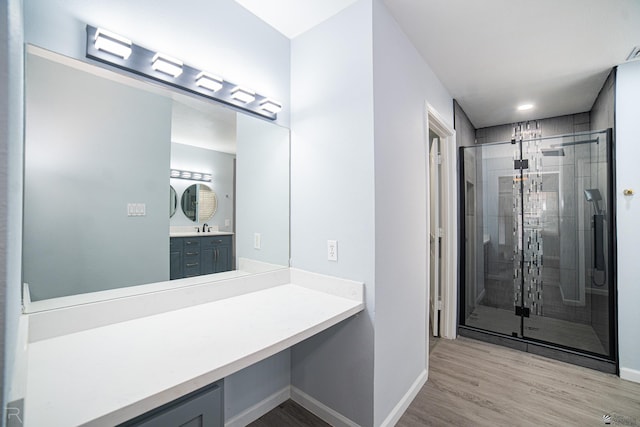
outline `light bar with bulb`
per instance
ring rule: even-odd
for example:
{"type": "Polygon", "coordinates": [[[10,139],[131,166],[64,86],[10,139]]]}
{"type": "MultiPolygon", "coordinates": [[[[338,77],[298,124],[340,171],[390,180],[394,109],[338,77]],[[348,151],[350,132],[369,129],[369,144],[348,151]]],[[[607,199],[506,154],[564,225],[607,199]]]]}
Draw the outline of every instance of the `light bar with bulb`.
{"type": "Polygon", "coordinates": [[[237,86],[231,92],[231,97],[241,102],[246,103],[252,103],[255,99],[255,93],[247,89],[237,86]]]}
{"type": "Polygon", "coordinates": [[[97,49],[120,57],[125,60],[128,59],[132,52],[132,42],[129,40],[112,32],[99,28],[96,31],[94,38],[94,44],[97,49]]]}
{"type": "Polygon", "coordinates": [[[223,87],[223,79],[203,71],[204,72],[200,72],[196,78],[196,85],[215,92],[219,90],[223,87]]]}
{"type": "Polygon", "coordinates": [[[236,84],[207,71],[190,66],[175,58],[155,50],[151,50],[139,45],[123,37],[100,28],[86,25],[86,57],[163,84],[194,95],[224,104],[237,111],[242,111],[257,115],[270,120],[277,120],[277,115],[282,109],[282,104],[269,97],[256,93],[241,85],[236,84]]]}
{"type": "Polygon", "coordinates": [[[260,103],[260,108],[263,110],[276,114],[282,110],[282,106],[281,103],[268,99],[260,103]]]}
{"type": "Polygon", "coordinates": [[[152,68],[157,71],[173,76],[174,78],[179,76],[183,71],[183,62],[179,60],[166,55],[160,53],[156,53],[152,60],[152,68]]]}
{"type": "Polygon", "coordinates": [[[213,175],[200,172],[195,172],[183,170],[175,169],[170,169],[170,177],[172,178],[192,180],[198,181],[211,182],[213,175]]]}

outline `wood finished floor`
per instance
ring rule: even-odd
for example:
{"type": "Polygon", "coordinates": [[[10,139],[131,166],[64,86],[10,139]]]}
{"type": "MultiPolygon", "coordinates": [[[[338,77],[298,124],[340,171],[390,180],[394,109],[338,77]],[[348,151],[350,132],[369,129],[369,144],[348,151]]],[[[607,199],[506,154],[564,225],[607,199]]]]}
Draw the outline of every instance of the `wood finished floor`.
{"type": "MultiPolygon", "coordinates": [[[[611,426],[640,426],[640,384],[629,382],[612,375],[466,338],[461,337],[455,340],[430,339],[429,379],[398,423],[397,427],[435,426],[604,426],[603,415],[611,415],[611,426]]],[[[329,425],[289,400],[249,426],[254,427],[309,426],[325,427],[329,425]]]]}

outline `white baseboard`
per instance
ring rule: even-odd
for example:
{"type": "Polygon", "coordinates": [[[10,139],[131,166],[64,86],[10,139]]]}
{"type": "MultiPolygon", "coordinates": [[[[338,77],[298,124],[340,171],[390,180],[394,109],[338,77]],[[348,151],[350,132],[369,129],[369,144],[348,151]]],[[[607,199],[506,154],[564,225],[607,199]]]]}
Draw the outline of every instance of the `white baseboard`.
{"type": "Polygon", "coordinates": [[[427,380],[427,371],[423,370],[403,397],[393,409],[379,427],[393,427],[399,420],[416,396],[427,380]]]}
{"type": "Polygon", "coordinates": [[[291,396],[291,388],[288,386],[271,395],[225,422],[225,427],[244,427],[272,410],[289,399],[291,396]]]}
{"type": "Polygon", "coordinates": [[[291,399],[332,426],[337,427],[360,427],[358,424],[332,409],[295,387],[291,386],[291,399]]]}
{"type": "Polygon", "coordinates": [[[620,378],[626,380],[638,383],[640,383],[640,371],[628,368],[625,368],[621,367],[620,370],[620,378]]]}

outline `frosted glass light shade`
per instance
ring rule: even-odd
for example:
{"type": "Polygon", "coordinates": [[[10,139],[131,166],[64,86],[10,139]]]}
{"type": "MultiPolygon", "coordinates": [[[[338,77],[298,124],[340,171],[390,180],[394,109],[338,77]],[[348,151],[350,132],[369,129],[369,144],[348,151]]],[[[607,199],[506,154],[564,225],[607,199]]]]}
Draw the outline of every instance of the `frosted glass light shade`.
{"type": "Polygon", "coordinates": [[[132,52],[132,42],[129,40],[112,32],[99,28],[95,32],[94,43],[96,49],[101,50],[120,57],[124,59],[128,59],[132,52]]]}
{"type": "Polygon", "coordinates": [[[200,72],[196,78],[196,85],[215,92],[223,87],[223,79],[208,73],[204,72],[200,72]]]}
{"type": "Polygon", "coordinates": [[[255,93],[249,90],[239,87],[235,87],[231,92],[231,97],[235,99],[244,103],[249,103],[254,101],[255,99],[255,93]]]}
{"type": "Polygon", "coordinates": [[[157,71],[170,75],[175,78],[181,74],[183,70],[183,62],[179,60],[160,53],[156,53],[152,61],[152,68],[157,71]]]}

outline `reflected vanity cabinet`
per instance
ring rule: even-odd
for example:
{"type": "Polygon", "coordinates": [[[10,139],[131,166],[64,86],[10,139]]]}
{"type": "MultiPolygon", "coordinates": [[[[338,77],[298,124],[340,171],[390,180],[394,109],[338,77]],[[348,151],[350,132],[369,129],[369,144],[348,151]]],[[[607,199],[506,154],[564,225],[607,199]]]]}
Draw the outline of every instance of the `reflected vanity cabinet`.
{"type": "Polygon", "coordinates": [[[221,272],[232,270],[232,235],[207,235],[203,236],[183,237],[170,237],[170,280],[177,279],[221,272]]]}

